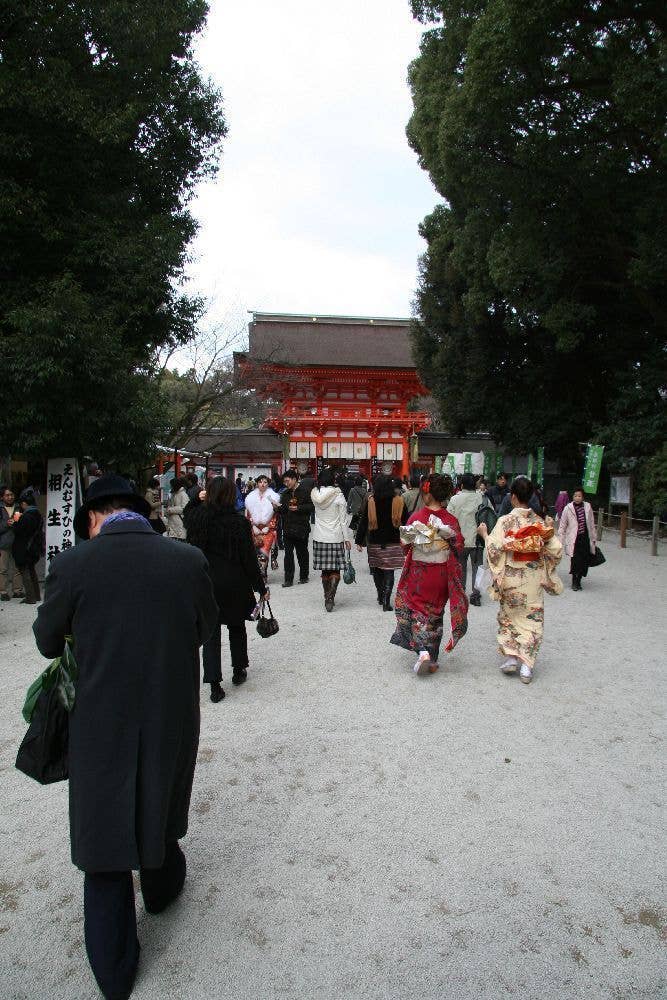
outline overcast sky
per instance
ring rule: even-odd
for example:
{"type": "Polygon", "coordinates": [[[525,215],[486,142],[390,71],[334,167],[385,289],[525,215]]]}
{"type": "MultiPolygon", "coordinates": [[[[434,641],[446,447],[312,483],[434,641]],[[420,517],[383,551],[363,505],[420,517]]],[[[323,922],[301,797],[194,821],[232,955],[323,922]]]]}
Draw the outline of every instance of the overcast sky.
{"type": "Polygon", "coordinates": [[[421,26],[412,19],[408,0],[339,0],[325,4],[308,0],[256,0],[252,3],[212,0],[208,28],[198,47],[199,61],[223,91],[229,133],[224,143],[221,169],[216,182],[200,187],[193,211],[203,227],[193,249],[196,257],[190,271],[194,286],[212,300],[212,318],[243,317],[245,310],[374,316],[409,316],[416,283],[417,258],[423,247],[416,227],[439,199],[404,137],[412,103],[406,81],[408,63],[417,55],[421,26]]]}

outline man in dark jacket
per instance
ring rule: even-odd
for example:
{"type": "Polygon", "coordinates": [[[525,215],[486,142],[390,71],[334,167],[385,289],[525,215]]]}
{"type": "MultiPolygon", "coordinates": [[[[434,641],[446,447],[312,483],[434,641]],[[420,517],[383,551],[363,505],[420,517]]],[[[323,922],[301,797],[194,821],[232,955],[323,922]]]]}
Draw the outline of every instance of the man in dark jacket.
{"type": "Polygon", "coordinates": [[[295,551],[299,567],[299,584],[307,583],[309,576],[309,557],[308,542],[310,531],[310,517],[314,510],[310,495],[311,488],[314,484],[312,480],[305,480],[299,485],[298,474],[294,469],[290,469],[283,475],[284,490],[281,494],[281,506],[285,553],[284,558],[284,588],[293,586],[295,569],[295,551]]]}
{"type": "Polygon", "coordinates": [[[185,858],[177,841],[185,835],[199,738],[199,647],[217,624],[218,611],[203,554],[195,548],[159,536],[148,524],[149,506],[120,476],[106,475],[93,482],[73,524],[77,534],[88,541],[60,554],[52,561],[34,631],[39,651],[49,659],[62,653],[66,635],[73,635],[78,672],[75,703],[69,722],[69,786],[72,862],[84,871],[84,918],[86,950],[100,989],[108,1000],[130,996],[139,956],[131,869],[139,869],[145,908],[153,914],[162,911],[181,890],[185,877],[185,858]]]}
{"type": "Polygon", "coordinates": [[[507,485],[507,476],[501,471],[497,476],[496,481],[496,485],[490,489],[486,495],[493,505],[496,512],[498,514],[504,499],[509,496],[509,489],[507,485]]]}
{"type": "Polygon", "coordinates": [[[43,519],[37,507],[33,490],[28,487],[19,496],[20,519],[14,524],[14,540],[12,546],[12,553],[14,562],[22,577],[25,596],[21,602],[27,604],[37,604],[41,598],[40,589],[36,568],[43,550],[43,519]]]}

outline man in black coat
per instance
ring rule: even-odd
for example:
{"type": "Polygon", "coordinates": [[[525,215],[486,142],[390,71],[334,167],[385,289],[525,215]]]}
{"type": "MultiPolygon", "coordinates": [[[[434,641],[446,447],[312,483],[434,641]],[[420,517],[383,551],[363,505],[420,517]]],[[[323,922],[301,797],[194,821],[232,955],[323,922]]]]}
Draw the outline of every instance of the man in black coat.
{"type": "Polygon", "coordinates": [[[310,531],[310,517],[315,509],[310,498],[310,492],[314,484],[313,480],[305,480],[299,485],[298,474],[293,468],[283,474],[285,488],[281,495],[281,506],[285,553],[284,558],[284,580],[283,587],[293,586],[295,569],[295,551],[299,567],[299,584],[307,583],[309,576],[309,557],[308,542],[310,531]]]}
{"type": "Polygon", "coordinates": [[[199,646],[208,638],[217,622],[218,610],[202,552],[185,544],[161,537],[148,524],[149,506],[121,477],[110,475],[94,480],[73,524],[78,535],[90,540],[55,557],[46,580],[45,599],[33,627],[39,651],[49,659],[61,654],[66,636],[72,634],[78,670],[75,703],[69,723],[70,838],[73,863],[84,871],[84,921],[87,953],[101,991],[108,1000],[119,1000],[131,994],[139,955],[131,870],[138,868],[146,910],[159,913],[181,890],[185,877],[185,858],[177,842],[186,832],[199,735],[199,646]]]}

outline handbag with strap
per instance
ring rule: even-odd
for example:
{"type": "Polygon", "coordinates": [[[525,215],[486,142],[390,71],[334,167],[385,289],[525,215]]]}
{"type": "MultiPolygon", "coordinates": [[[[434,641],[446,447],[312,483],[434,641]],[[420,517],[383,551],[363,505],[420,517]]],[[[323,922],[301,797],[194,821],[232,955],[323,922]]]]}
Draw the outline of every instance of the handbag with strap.
{"type": "Polygon", "coordinates": [[[594,567],[599,566],[605,563],[606,559],[603,554],[600,548],[597,546],[594,553],[589,553],[588,564],[589,567],[594,567]]]}
{"type": "Polygon", "coordinates": [[[65,644],[62,656],[55,659],[28,689],[22,715],[30,725],[19,747],[15,767],[41,784],[47,784],[68,779],[69,713],[73,707],[75,699],[74,685],[77,675],[77,667],[72,651],[70,638],[65,644]]]}
{"type": "Polygon", "coordinates": [[[261,638],[267,638],[276,634],[279,630],[279,625],[277,621],[274,617],[271,610],[270,603],[267,601],[262,603],[260,616],[257,622],[257,631],[261,638]],[[268,616],[265,615],[265,608],[268,608],[268,616]]]}
{"type": "Polygon", "coordinates": [[[348,551],[346,554],[346,563],[343,575],[343,580],[345,584],[351,584],[356,582],[356,572],[352,564],[350,554],[348,551]]]}

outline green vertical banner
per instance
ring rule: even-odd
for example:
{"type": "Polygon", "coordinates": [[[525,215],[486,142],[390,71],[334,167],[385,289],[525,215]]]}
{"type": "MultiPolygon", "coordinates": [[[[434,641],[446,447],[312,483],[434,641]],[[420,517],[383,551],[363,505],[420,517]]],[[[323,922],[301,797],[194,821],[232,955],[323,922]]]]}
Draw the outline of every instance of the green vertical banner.
{"type": "Polygon", "coordinates": [[[442,456],[435,456],[435,461],[434,465],[436,474],[440,474],[442,471],[442,467],[443,461],[442,456]]]}
{"type": "Polygon", "coordinates": [[[464,473],[472,473],[472,453],[464,453],[464,473]]]}
{"type": "Polygon", "coordinates": [[[588,444],[586,454],[583,476],[583,489],[585,493],[591,494],[595,494],[597,491],[603,456],[604,450],[604,446],[592,444],[588,444]]]}
{"type": "Polygon", "coordinates": [[[495,452],[495,467],[496,477],[502,473],[504,469],[504,457],[502,453],[495,452]]]}
{"type": "Polygon", "coordinates": [[[484,459],[483,474],[485,479],[488,479],[490,477],[492,469],[492,456],[490,452],[484,452],[484,459]]]}
{"type": "Polygon", "coordinates": [[[537,469],[536,473],[537,483],[541,488],[544,484],[544,471],[545,451],[544,447],[539,447],[537,450],[537,469]]]}
{"type": "Polygon", "coordinates": [[[531,452],[528,457],[527,473],[527,477],[532,480],[533,476],[534,466],[534,457],[531,452]]]}
{"type": "Polygon", "coordinates": [[[450,453],[447,456],[447,460],[449,467],[448,472],[454,481],[456,477],[456,471],[455,458],[454,454],[450,453]]]}

